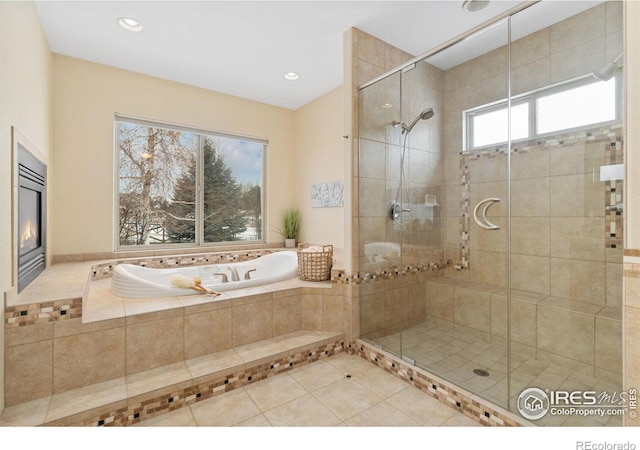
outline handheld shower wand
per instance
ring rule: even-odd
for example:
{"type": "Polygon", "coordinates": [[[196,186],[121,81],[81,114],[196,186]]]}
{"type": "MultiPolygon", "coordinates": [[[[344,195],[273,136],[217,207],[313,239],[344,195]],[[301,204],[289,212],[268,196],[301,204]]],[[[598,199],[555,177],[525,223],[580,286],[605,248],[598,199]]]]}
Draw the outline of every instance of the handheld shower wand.
{"type": "Polygon", "coordinates": [[[401,124],[402,129],[402,133],[409,133],[417,123],[420,120],[427,120],[434,116],[434,112],[433,108],[427,108],[417,116],[409,126],[403,123],[396,121],[392,121],[392,126],[396,127],[401,124]]]}

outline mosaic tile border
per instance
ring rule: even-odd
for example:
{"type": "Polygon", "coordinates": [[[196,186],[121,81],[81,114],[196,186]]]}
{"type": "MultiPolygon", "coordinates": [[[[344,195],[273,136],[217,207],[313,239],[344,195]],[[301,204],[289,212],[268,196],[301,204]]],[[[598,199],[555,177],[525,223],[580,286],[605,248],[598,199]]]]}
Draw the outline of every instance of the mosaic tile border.
{"type": "Polygon", "coordinates": [[[184,267],[215,264],[223,264],[247,261],[282,250],[274,249],[257,249],[253,250],[219,252],[177,255],[155,256],[150,256],[134,258],[127,258],[115,259],[108,262],[93,265],[91,269],[91,281],[111,277],[114,266],[123,263],[139,265],[143,267],[154,268],[167,268],[184,267]]]}
{"type": "Polygon", "coordinates": [[[208,381],[199,384],[162,393],[153,398],[123,407],[115,407],[111,411],[97,414],[87,418],[86,413],[80,413],[70,417],[60,419],[44,424],[44,426],[128,426],[207,399],[212,398],[227,392],[285,372],[345,351],[345,340],[337,340],[332,342],[308,349],[302,350],[294,354],[258,364],[250,368],[225,374],[208,381]]]}
{"type": "Polygon", "coordinates": [[[359,340],[354,344],[349,346],[351,351],[388,372],[462,413],[466,416],[485,426],[507,426],[511,427],[528,426],[535,426],[509,412],[487,402],[481,401],[476,397],[450,384],[442,382],[427,372],[415,366],[411,365],[359,340]]]}
{"type": "Polygon", "coordinates": [[[82,317],[82,299],[78,298],[74,299],[29,304],[25,305],[9,306],[5,307],[4,314],[4,318],[5,328],[15,328],[56,321],[73,319],[82,317]]]}
{"type": "Polygon", "coordinates": [[[362,271],[349,274],[342,270],[332,270],[331,275],[331,282],[346,285],[356,285],[383,280],[387,280],[404,276],[440,270],[444,269],[448,267],[448,263],[438,262],[428,262],[426,263],[417,263],[405,265],[401,268],[397,265],[393,265],[383,268],[376,269],[372,271],[362,271]]]}

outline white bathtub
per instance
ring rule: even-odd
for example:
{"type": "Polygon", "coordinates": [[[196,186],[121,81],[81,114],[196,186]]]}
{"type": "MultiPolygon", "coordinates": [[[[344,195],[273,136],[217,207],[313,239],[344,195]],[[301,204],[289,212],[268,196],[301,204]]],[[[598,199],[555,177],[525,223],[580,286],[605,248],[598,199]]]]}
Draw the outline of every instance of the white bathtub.
{"type": "Polygon", "coordinates": [[[167,297],[199,294],[197,290],[178,288],[171,285],[169,280],[172,275],[178,274],[190,277],[199,277],[206,288],[219,292],[287,280],[297,277],[298,271],[297,253],[293,251],[280,251],[245,262],[214,264],[208,265],[166,269],[148,268],[132,264],[118,264],[113,269],[111,285],[111,291],[114,295],[127,298],[138,298],[167,297]],[[233,281],[234,268],[239,280],[233,281]],[[226,277],[228,281],[223,281],[226,277]]]}

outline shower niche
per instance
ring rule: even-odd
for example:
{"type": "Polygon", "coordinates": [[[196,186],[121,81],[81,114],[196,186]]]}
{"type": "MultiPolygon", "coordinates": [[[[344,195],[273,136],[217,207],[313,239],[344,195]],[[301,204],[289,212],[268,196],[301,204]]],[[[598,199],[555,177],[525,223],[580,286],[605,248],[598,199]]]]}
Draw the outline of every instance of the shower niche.
{"type": "MultiPolygon", "coordinates": [[[[359,195],[358,222],[360,279],[376,281],[360,289],[360,338],[519,415],[518,396],[529,387],[544,389],[594,389],[611,394],[622,390],[622,200],[623,180],[607,168],[624,165],[622,106],[622,3],[610,1],[594,5],[576,1],[572,8],[560,9],[552,2],[542,2],[519,8],[476,33],[470,33],[363,86],[359,89],[359,195]]],[[[548,415],[536,421],[538,425],[594,425],[593,421],[577,417],[548,415]]],[[[601,419],[599,425],[620,425],[622,418],[612,416],[601,419]]]]}

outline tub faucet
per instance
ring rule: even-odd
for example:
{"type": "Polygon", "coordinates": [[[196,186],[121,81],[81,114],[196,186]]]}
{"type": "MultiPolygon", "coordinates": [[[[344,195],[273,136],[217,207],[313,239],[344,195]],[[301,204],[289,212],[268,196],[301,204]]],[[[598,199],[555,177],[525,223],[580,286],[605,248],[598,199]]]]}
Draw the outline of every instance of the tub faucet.
{"type": "Polygon", "coordinates": [[[251,269],[245,272],[244,277],[245,280],[251,280],[250,273],[256,271],[257,269],[253,268],[255,269],[251,269]]]}
{"type": "Polygon", "coordinates": [[[221,276],[222,280],[223,284],[224,283],[228,282],[228,278],[226,274],[218,272],[219,273],[214,273],[213,276],[221,276]]]}
{"type": "Polygon", "coordinates": [[[239,275],[236,268],[234,267],[229,266],[227,269],[230,273],[231,271],[231,277],[232,281],[239,281],[239,275]]]}

